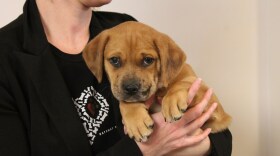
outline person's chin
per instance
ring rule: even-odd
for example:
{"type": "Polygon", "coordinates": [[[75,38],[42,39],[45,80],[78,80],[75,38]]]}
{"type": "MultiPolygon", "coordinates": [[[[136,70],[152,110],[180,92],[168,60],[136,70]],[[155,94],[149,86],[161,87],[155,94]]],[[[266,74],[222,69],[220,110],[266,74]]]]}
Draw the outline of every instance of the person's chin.
{"type": "Polygon", "coordinates": [[[100,7],[104,5],[108,4],[113,0],[101,0],[95,4],[96,5],[92,7],[100,7]]]}

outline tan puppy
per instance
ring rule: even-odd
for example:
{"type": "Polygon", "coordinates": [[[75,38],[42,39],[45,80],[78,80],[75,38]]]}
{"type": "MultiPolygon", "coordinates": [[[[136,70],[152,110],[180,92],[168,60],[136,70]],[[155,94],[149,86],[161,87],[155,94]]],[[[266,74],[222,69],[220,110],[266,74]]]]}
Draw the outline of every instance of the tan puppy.
{"type": "MultiPolygon", "coordinates": [[[[197,77],[191,67],[185,63],[187,57],[182,50],[167,36],[159,32],[148,26],[138,22],[125,22],[113,28],[103,31],[88,44],[84,50],[83,56],[87,65],[99,82],[101,82],[104,70],[110,82],[112,91],[114,95],[120,102],[120,108],[125,126],[130,137],[134,138],[138,141],[145,141],[152,132],[153,122],[144,103],[147,100],[154,94],[158,97],[162,97],[162,112],[167,122],[179,120],[187,109],[200,102],[208,87],[203,83],[198,93],[190,105],[187,105],[188,89],[197,77]]],[[[217,102],[218,106],[208,121],[204,124],[203,128],[212,128],[212,133],[221,131],[227,128],[231,121],[231,117],[225,113],[216,96],[214,94],[211,98],[210,103],[217,102]]]]}

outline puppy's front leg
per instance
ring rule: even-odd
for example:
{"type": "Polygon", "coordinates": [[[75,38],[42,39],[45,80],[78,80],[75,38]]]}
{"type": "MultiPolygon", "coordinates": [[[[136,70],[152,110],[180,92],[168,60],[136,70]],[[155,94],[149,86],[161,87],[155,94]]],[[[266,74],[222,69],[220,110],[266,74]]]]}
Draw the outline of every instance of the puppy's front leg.
{"type": "Polygon", "coordinates": [[[187,110],[188,106],[187,104],[188,90],[192,83],[180,81],[178,82],[177,82],[168,88],[168,90],[166,94],[163,98],[162,103],[162,112],[164,117],[167,122],[172,122],[180,119],[185,111],[187,110]]]}
{"type": "Polygon", "coordinates": [[[126,128],[128,134],[130,138],[134,138],[137,141],[141,141],[145,142],[148,138],[148,137],[152,132],[153,127],[154,123],[148,112],[147,108],[144,103],[131,103],[123,102],[124,101],[120,102],[120,109],[123,121],[126,128]]]}

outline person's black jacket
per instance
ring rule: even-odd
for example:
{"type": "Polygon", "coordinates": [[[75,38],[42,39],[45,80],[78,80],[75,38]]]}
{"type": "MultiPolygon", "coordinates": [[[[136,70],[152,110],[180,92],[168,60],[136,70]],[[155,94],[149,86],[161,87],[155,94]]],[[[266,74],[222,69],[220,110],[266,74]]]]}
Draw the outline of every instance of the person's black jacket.
{"type": "MultiPolygon", "coordinates": [[[[0,29],[0,156],[7,156],[92,156],[91,148],[87,137],[62,76],[57,66],[53,55],[50,51],[49,45],[45,35],[38,10],[34,0],[27,0],[23,13],[17,19],[6,26],[0,29]]],[[[92,21],[96,29],[100,32],[105,29],[110,28],[122,22],[134,19],[130,16],[123,14],[104,12],[94,12],[92,21]]],[[[99,155],[130,156],[142,155],[135,142],[123,134],[123,128],[119,128],[120,133],[123,137],[118,143],[99,155]]],[[[227,131],[210,136],[212,144],[212,151],[213,155],[228,156],[231,152],[231,135],[229,131],[227,131]]],[[[116,119],[119,127],[122,127],[120,113],[117,105],[115,105],[116,119]]]]}

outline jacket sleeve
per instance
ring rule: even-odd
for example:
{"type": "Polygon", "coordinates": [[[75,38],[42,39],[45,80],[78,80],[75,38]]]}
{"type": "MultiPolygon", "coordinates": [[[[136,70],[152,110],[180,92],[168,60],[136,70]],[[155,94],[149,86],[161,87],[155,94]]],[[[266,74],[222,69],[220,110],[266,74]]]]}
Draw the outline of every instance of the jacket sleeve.
{"type": "Polygon", "coordinates": [[[9,90],[9,86],[7,86],[7,79],[3,70],[0,64],[0,125],[1,123],[0,130],[0,155],[3,156],[17,156],[19,155],[24,156],[28,156],[29,154],[29,144],[27,134],[27,130],[26,130],[22,121],[20,118],[20,114],[16,108],[14,104],[15,104],[15,101],[13,100],[13,96],[9,90]]]}
{"type": "Polygon", "coordinates": [[[211,152],[210,156],[231,156],[232,150],[232,137],[231,133],[228,129],[226,130],[218,133],[210,134],[209,136],[211,144],[211,152]]]}
{"type": "Polygon", "coordinates": [[[139,148],[135,142],[135,141],[131,139],[127,136],[125,136],[116,144],[104,152],[103,152],[97,155],[100,156],[142,156],[142,154],[139,148]]]}

